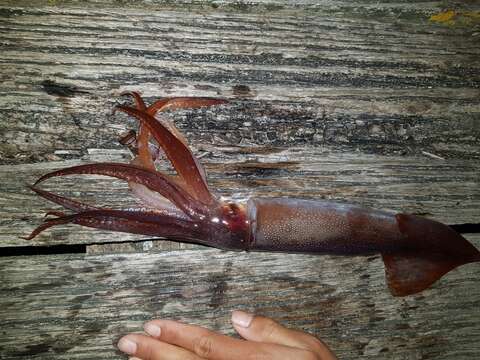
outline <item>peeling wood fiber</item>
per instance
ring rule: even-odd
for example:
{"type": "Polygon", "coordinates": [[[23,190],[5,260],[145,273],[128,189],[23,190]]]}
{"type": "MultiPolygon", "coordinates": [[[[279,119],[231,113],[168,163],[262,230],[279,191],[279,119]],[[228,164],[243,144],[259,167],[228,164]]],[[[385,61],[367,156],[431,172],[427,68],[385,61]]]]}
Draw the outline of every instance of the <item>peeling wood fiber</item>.
{"type": "MultiPolygon", "coordinates": [[[[113,346],[121,335],[141,329],[142,322],[155,317],[177,319],[231,334],[230,311],[242,308],[277,319],[288,326],[308,331],[325,340],[341,359],[480,359],[479,265],[473,263],[455,270],[422,294],[394,299],[386,289],[383,264],[378,256],[353,258],[283,254],[226,252],[126,234],[92,230],[71,225],[51,229],[30,242],[19,239],[39,224],[45,211],[57,208],[34,195],[25,186],[47,171],[82,163],[106,161],[128,162],[132,155],[118,144],[118,135],[136,126],[133,120],[110,112],[123,90],[139,90],[148,102],[163,96],[207,96],[227,98],[230,102],[220,107],[164,113],[184,134],[207,170],[210,186],[228,199],[243,200],[252,196],[282,196],[330,199],[388,210],[415,213],[451,224],[480,222],[480,63],[478,1],[463,2],[366,0],[358,1],[313,0],[193,1],[2,1],[0,7],[0,247],[64,245],[86,247],[87,254],[68,254],[4,257],[0,258],[0,359],[123,359],[113,346]]],[[[123,182],[109,178],[81,176],[50,180],[41,186],[51,191],[114,207],[125,207],[136,203],[123,182]]],[[[479,248],[478,233],[465,236],[479,248]]]]}

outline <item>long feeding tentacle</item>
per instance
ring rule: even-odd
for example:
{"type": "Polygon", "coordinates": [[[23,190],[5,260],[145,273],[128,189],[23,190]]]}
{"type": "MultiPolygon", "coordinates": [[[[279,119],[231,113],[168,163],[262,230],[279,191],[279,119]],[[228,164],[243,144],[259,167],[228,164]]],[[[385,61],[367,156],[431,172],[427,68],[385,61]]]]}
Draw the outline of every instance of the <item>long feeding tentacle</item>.
{"type": "Polygon", "coordinates": [[[70,223],[73,223],[89,227],[124,232],[163,237],[190,239],[194,240],[202,235],[202,227],[196,226],[195,222],[149,211],[102,210],[93,210],[76,214],[63,216],[58,218],[49,220],[39,226],[25,239],[30,240],[45,230],[53,226],[70,223]]]}
{"type": "Polygon", "coordinates": [[[51,227],[58,225],[66,224],[72,221],[69,220],[64,217],[59,217],[61,218],[52,219],[45,222],[34,229],[30,235],[21,238],[26,240],[30,240],[34,238],[42,232],[46,230],[51,227]]]}
{"type": "Polygon", "coordinates": [[[30,189],[35,192],[39,195],[46,199],[58,204],[70,210],[80,212],[80,211],[93,210],[98,209],[97,207],[77,201],[43,190],[38,188],[34,186],[29,186],[30,189]]]}
{"type": "MultiPolygon", "coordinates": [[[[91,210],[106,210],[108,209],[98,207],[61,196],[34,186],[29,186],[34,192],[46,199],[73,211],[80,212],[91,210]]],[[[137,185],[150,191],[149,193],[144,195],[146,205],[149,205],[155,208],[155,214],[160,215],[174,216],[178,218],[189,218],[170,202],[157,193],[150,190],[142,185],[138,184],[137,185]],[[159,196],[152,199],[149,196],[155,195],[159,196]],[[163,202],[155,202],[154,199],[159,201],[163,199],[163,202]]],[[[50,211],[45,215],[56,215],[61,218],[60,212],[54,211],[50,211]]],[[[129,209],[129,211],[139,211],[139,209],[129,209]]]]}
{"type": "Polygon", "coordinates": [[[174,215],[167,215],[161,211],[141,209],[124,209],[120,210],[114,209],[97,209],[66,216],[74,218],[77,215],[81,215],[84,217],[97,217],[114,218],[153,223],[166,226],[174,225],[180,228],[189,228],[195,221],[188,218],[180,218],[174,215]]]}
{"type": "Polygon", "coordinates": [[[79,174],[93,174],[110,176],[137,183],[144,185],[150,189],[159,193],[168,199],[189,216],[193,218],[199,217],[202,218],[208,214],[209,208],[193,198],[185,191],[176,184],[170,181],[160,173],[151,171],[137,166],[119,163],[101,163],[95,164],[80,165],[55,171],[44,175],[33,184],[36,185],[52,177],[79,174]]]}

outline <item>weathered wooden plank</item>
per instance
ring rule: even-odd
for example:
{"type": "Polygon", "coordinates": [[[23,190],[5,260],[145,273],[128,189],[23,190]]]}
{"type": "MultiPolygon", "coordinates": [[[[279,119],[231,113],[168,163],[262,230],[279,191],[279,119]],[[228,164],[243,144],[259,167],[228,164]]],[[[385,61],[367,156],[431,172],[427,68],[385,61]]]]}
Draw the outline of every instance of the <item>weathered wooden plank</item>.
{"type": "MultiPolygon", "coordinates": [[[[279,196],[330,200],[354,203],[381,209],[422,214],[450,224],[457,223],[477,223],[480,205],[480,189],[479,182],[480,164],[474,160],[444,160],[399,156],[331,153],[320,148],[294,148],[263,153],[254,153],[251,148],[203,148],[202,161],[206,167],[211,186],[227,199],[242,201],[250,197],[272,197],[279,196]]],[[[31,232],[34,227],[41,223],[45,211],[60,208],[42,199],[28,189],[25,185],[31,183],[42,174],[55,169],[78,164],[78,160],[9,166],[0,166],[0,242],[2,246],[93,243],[139,240],[142,236],[94,230],[74,225],[53,228],[29,242],[18,238],[31,232]]],[[[50,180],[43,188],[90,202],[120,208],[129,207],[138,203],[129,193],[126,184],[120,181],[99,176],[85,177],[77,176],[50,180]]],[[[91,151],[91,155],[82,162],[113,161],[128,162],[128,152],[114,152],[108,153],[91,151]]],[[[260,152],[269,149],[257,148],[260,152]]]]}
{"type": "MultiPolygon", "coordinates": [[[[467,265],[450,273],[432,288],[418,295],[404,298],[393,298],[385,288],[383,265],[379,257],[363,257],[353,258],[255,253],[240,253],[211,250],[199,251],[183,250],[172,252],[102,256],[66,255],[2,258],[0,265],[0,317],[2,324],[0,340],[0,358],[5,359],[107,359],[120,358],[113,345],[120,336],[128,332],[140,330],[142,322],[155,317],[177,319],[202,325],[230,334],[229,313],[235,309],[246,309],[275,318],[290,326],[314,333],[329,343],[341,359],[373,359],[384,358],[407,359],[473,359],[479,357],[480,288],[478,282],[480,267],[476,264],[467,265]]],[[[469,238],[479,247],[480,237],[469,238]]]]}
{"type": "MultiPolygon", "coordinates": [[[[437,2],[415,2],[365,1],[361,3],[340,1],[302,2],[303,7],[287,2],[195,2],[186,1],[174,6],[168,2],[124,2],[98,1],[77,6],[75,2],[62,2],[62,6],[49,6],[42,2],[5,2],[0,8],[0,32],[2,37],[0,57],[1,94],[0,101],[1,161],[12,163],[35,161],[55,157],[55,151],[66,149],[84,154],[87,148],[117,146],[111,136],[111,129],[121,130],[126,126],[123,119],[108,116],[113,100],[124,89],[138,89],[150,98],[168,95],[196,95],[219,96],[243,100],[214,112],[205,111],[179,119],[179,127],[200,144],[247,143],[289,146],[303,144],[328,146],[337,150],[419,154],[423,150],[449,157],[479,158],[478,129],[480,68],[476,17],[465,23],[445,25],[428,19],[444,6],[437,2]],[[45,79],[67,87],[56,87],[45,83],[45,79]]],[[[458,13],[478,11],[478,3],[456,4],[458,13]]]]}
{"type": "MultiPolygon", "coordinates": [[[[0,246],[72,244],[138,240],[139,236],[88,230],[75,226],[58,228],[30,243],[18,239],[40,222],[44,210],[53,208],[26,190],[22,181],[30,183],[46,171],[83,162],[111,160],[126,162],[129,156],[117,145],[116,136],[134,123],[109,112],[121,90],[141,90],[149,101],[160,96],[186,95],[227,97],[232,103],[214,109],[177,112],[171,115],[205,162],[213,186],[228,198],[241,199],[251,196],[289,196],[342,200],[379,208],[420,213],[448,223],[479,222],[480,97],[480,50],[478,46],[478,2],[457,3],[452,18],[445,22],[429,18],[446,10],[444,2],[360,1],[191,1],[129,1],[53,2],[5,0],[0,5],[0,163],[9,165],[0,166],[0,246]]],[[[121,334],[139,329],[141,322],[156,316],[195,322],[230,334],[229,311],[238,308],[251,309],[323,337],[342,358],[472,359],[480,356],[478,264],[459,268],[423,294],[398,300],[387,295],[380,258],[344,258],[270,254],[241,254],[203,249],[199,251],[188,250],[126,255],[68,255],[3,258],[0,264],[0,358],[120,359],[112,346],[121,334]]],[[[121,182],[94,178],[46,183],[47,189],[119,206],[132,203],[121,182]]],[[[161,242],[88,247],[88,252],[150,251],[161,242]]],[[[468,236],[479,247],[480,238],[468,236]]]]}

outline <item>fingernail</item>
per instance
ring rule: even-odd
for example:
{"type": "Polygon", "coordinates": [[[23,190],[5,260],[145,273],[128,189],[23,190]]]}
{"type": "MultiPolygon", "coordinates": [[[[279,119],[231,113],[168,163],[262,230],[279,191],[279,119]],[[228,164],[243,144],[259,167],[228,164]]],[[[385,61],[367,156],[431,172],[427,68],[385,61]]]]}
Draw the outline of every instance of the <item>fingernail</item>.
{"type": "Polygon", "coordinates": [[[146,323],[144,326],[144,328],[145,332],[154,337],[159,337],[161,333],[161,328],[158,326],[152,323],[146,323]]]}
{"type": "Polygon", "coordinates": [[[137,344],[133,341],[125,337],[124,337],[118,342],[118,346],[119,350],[125,353],[129,354],[133,354],[136,352],[137,348],[137,344]]]}
{"type": "Polygon", "coordinates": [[[247,328],[249,327],[253,319],[254,315],[249,313],[237,310],[232,312],[232,322],[237,325],[242,327],[247,328]]]}

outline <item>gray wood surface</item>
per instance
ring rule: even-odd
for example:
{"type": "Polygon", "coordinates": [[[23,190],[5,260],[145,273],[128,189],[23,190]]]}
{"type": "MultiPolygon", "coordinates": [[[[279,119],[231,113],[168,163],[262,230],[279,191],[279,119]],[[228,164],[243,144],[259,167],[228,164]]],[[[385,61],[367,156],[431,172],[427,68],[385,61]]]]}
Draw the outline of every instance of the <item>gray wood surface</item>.
{"type": "MultiPolygon", "coordinates": [[[[9,258],[0,262],[0,292],[1,296],[0,317],[2,324],[1,357],[8,359],[101,359],[120,358],[113,345],[120,336],[130,331],[141,331],[142,322],[154,317],[174,319],[196,323],[232,335],[229,319],[230,311],[241,308],[276,318],[289,326],[312,332],[329,343],[341,359],[374,359],[383,358],[406,359],[475,359],[478,354],[480,309],[477,304],[480,294],[478,265],[470,264],[450,273],[433,288],[421,294],[404,298],[394,298],[385,290],[382,260],[378,257],[358,258],[257,253],[182,250],[155,254],[102,255],[98,256],[66,255],[9,258]]],[[[480,237],[475,243],[480,246],[480,237]]]]}
{"type": "MultiPolygon", "coordinates": [[[[5,257],[0,258],[0,359],[89,359],[122,358],[113,345],[122,334],[140,329],[141,322],[154,317],[172,318],[203,325],[230,334],[229,311],[240,308],[251,310],[320,336],[344,359],[474,359],[480,357],[479,265],[471,264],[455,270],[424,293],[400,299],[391,297],[385,287],[383,265],[379,256],[354,258],[227,252],[125,234],[91,230],[75,226],[57,227],[29,242],[19,239],[41,222],[44,211],[55,208],[24,187],[45,172],[74,164],[101,161],[127,162],[131,155],[116,142],[119,134],[135,126],[134,121],[110,112],[123,90],[138,90],[150,101],[163,96],[212,96],[230,99],[230,103],[216,108],[168,112],[205,164],[211,186],[228,199],[243,200],[252,196],[281,196],[330,199],[395,211],[415,212],[447,223],[478,223],[480,216],[480,91],[479,2],[467,1],[450,5],[440,1],[279,1],[275,0],[235,1],[21,1],[3,0],[0,7],[0,253],[18,246],[87,244],[87,254],[5,257]]],[[[101,177],[70,177],[47,182],[43,188],[89,201],[119,207],[135,203],[123,182],[101,177]]],[[[479,235],[466,235],[478,247],[479,235]]]]}
{"type": "MultiPolygon", "coordinates": [[[[202,160],[206,167],[211,187],[227,199],[242,201],[250,197],[278,196],[319,199],[353,203],[391,211],[421,214],[449,224],[476,222],[479,218],[480,192],[478,177],[480,164],[477,160],[463,160],[453,159],[441,160],[428,158],[339,153],[331,153],[320,148],[292,148],[274,152],[257,154],[253,153],[239,154],[239,147],[213,148],[202,160]]],[[[42,174],[59,168],[96,161],[111,161],[126,162],[127,152],[102,153],[88,156],[82,161],[62,161],[43,163],[0,166],[0,246],[14,246],[92,243],[132,241],[143,237],[136,235],[96,230],[74,225],[59,226],[45,232],[33,240],[27,241],[19,237],[28,235],[36,226],[42,223],[45,211],[61,208],[40,198],[26,187],[42,174]]],[[[70,176],[49,181],[42,188],[92,203],[122,208],[140,204],[129,194],[127,185],[122,181],[100,176],[70,176]]]]}
{"type": "MultiPolygon", "coordinates": [[[[468,25],[458,20],[453,26],[429,20],[431,16],[446,10],[442,2],[325,1],[314,7],[272,6],[271,10],[260,11],[257,6],[234,7],[235,1],[223,7],[193,5],[163,8],[162,2],[90,2],[81,4],[70,2],[49,6],[41,2],[4,1],[0,17],[1,44],[0,69],[3,95],[0,99],[2,140],[1,157],[4,162],[29,162],[65,156],[58,150],[70,150],[69,156],[77,156],[92,147],[119,147],[111,132],[124,130],[128,125],[124,118],[110,116],[111,107],[121,90],[141,90],[148,99],[176,95],[219,96],[237,100],[232,108],[225,107],[220,114],[177,117],[178,125],[194,143],[274,145],[290,146],[299,144],[324,145],[334,149],[359,150],[378,153],[420,154],[424,150],[446,157],[480,157],[478,146],[479,132],[478,126],[480,69],[478,39],[478,19],[473,17],[468,25]]],[[[460,14],[480,10],[476,1],[457,6],[460,14]]]]}

